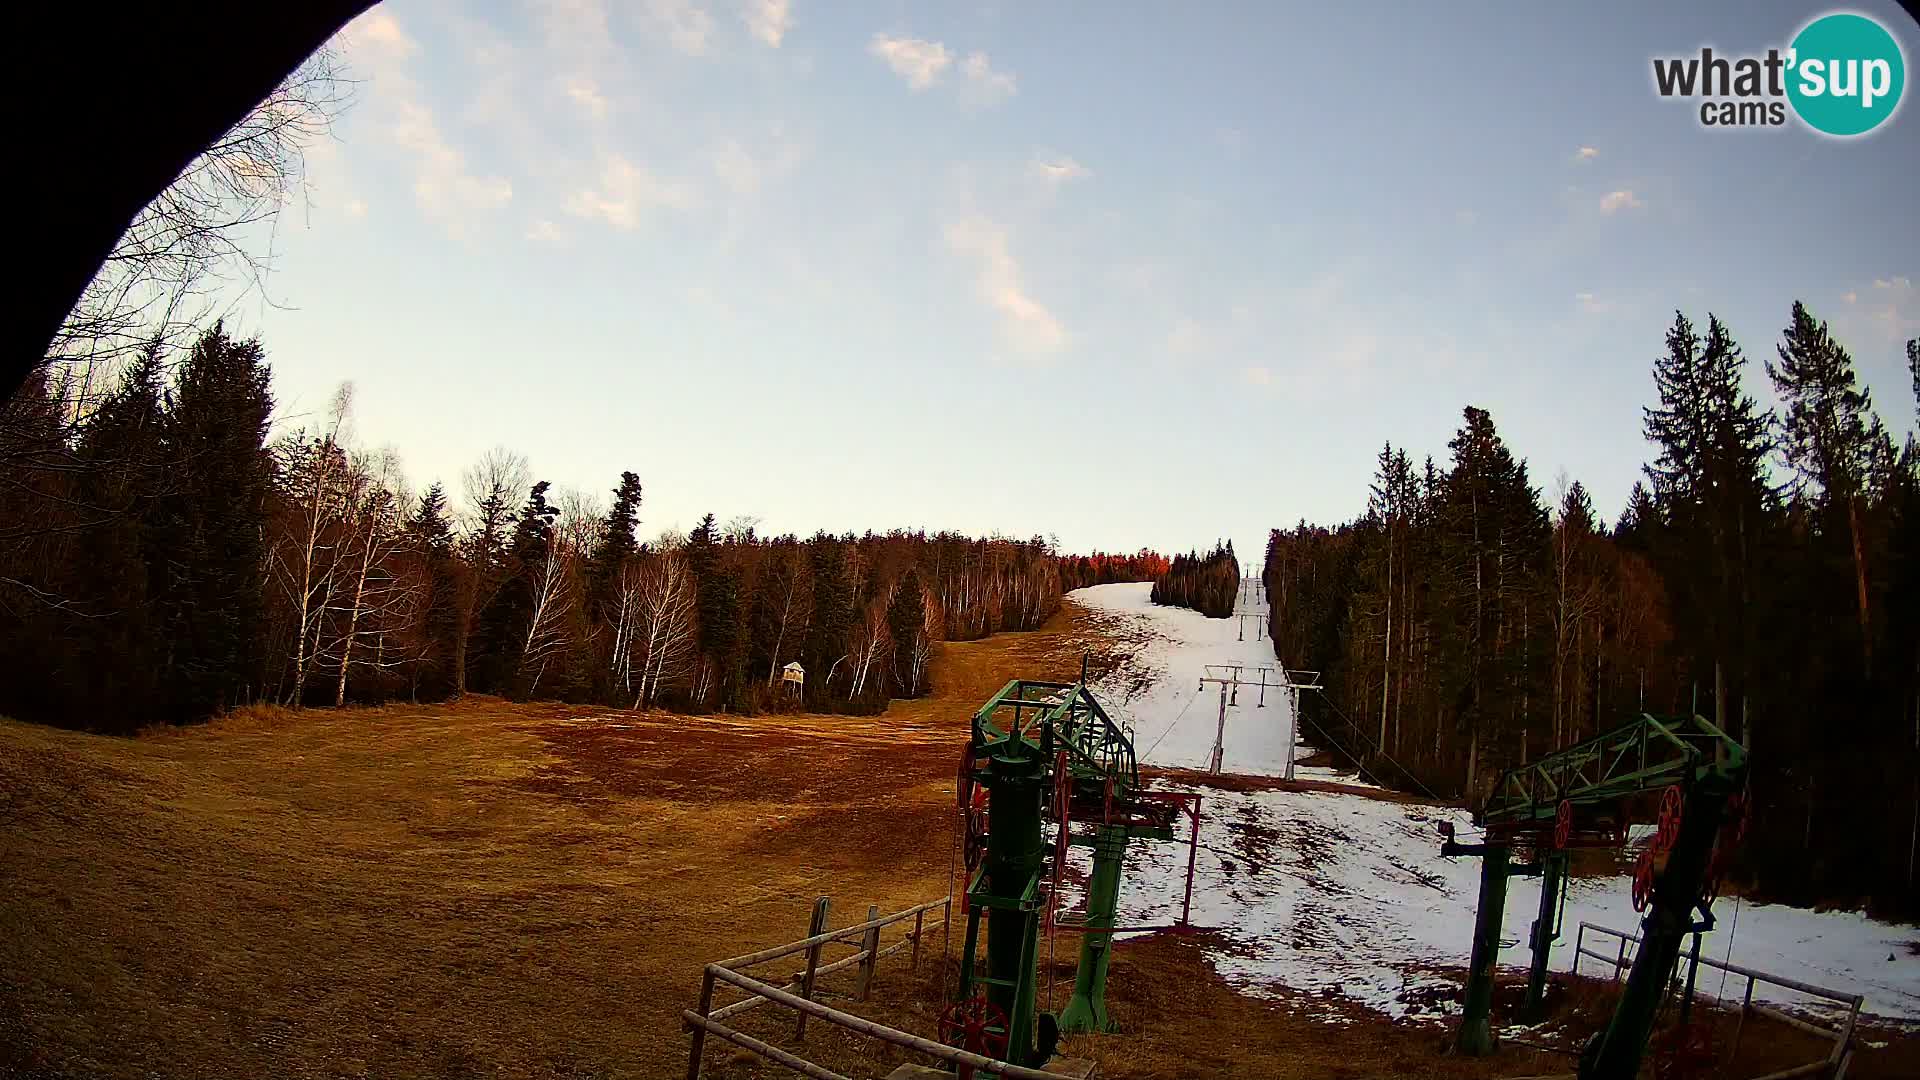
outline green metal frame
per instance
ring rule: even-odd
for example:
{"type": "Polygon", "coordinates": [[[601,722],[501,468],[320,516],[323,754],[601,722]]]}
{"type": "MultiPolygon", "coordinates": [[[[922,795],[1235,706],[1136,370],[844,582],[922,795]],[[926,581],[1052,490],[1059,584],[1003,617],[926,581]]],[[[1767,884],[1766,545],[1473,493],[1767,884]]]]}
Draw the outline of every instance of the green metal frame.
{"type": "Polygon", "coordinates": [[[1007,1061],[1036,1066],[1051,1054],[1052,1032],[1109,1029],[1104,993],[1125,845],[1133,839],[1172,839],[1176,805],[1140,799],[1141,783],[1133,742],[1081,682],[1070,683],[1012,679],[972,715],[970,747],[971,777],[988,789],[989,821],[986,856],[967,882],[968,922],[962,958],[960,998],[971,995],[977,982],[1007,1015],[1007,1061]],[[1097,820],[1093,836],[1069,836],[1069,844],[1094,847],[1095,860],[1074,994],[1058,1020],[1035,1013],[1039,929],[1046,900],[1041,879],[1044,846],[1036,843],[1042,821],[1049,819],[1055,787],[1070,783],[1069,805],[1101,808],[1100,814],[1069,812],[1074,821],[1097,820]],[[987,974],[974,975],[980,920],[988,921],[987,974]],[[1057,774],[1056,759],[1065,750],[1066,774],[1057,774]]]}
{"type": "Polygon", "coordinates": [[[1613,803],[1651,788],[1696,778],[1708,771],[1737,772],[1745,769],[1746,750],[1703,716],[1659,717],[1644,713],[1617,728],[1501,774],[1478,820],[1487,827],[1536,825],[1555,816],[1562,800],[1579,807],[1613,803]]]}
{"type": "MultiPolygon", "coordinates": [[[[1595,807],[1614,807],[1637,794],[1677,784],[1686,793],[1681,832],[1658,880],[1643,930],[1643,944],[1608,1029],[1596,1037],[1581,1064],[1582,1079],[1628,1080],[1637,1073],[1663,989],[1685,931],[1712,926],[1710,913],[1698,928],[1691,919],[1728,795],[1743,785],[1749,761],[1744,747],[1702,716],[1660,717],[1645,713],[1607,732],[1501,773],[1475,820],[1487,830],[1486,843],[1471,845],[1446,841],[1443,855],[1483,855],[1482,884],[1461,1024],[1455,1046],[1468,1055],[1493,1052],[1490,1007],[1508,874],[1540,873],[1544,890],[1531,937],[1533,953],[1527,996],[1528,1012],[1536,1012],[1542,1002],[1550,945],[1557,936],[1551,917],[1557,889],[1564,888],[1565,855],[1540,841],[1555,825],[1562,802],[1574,810],[1577,830],[1595,807]],[[1510,849],[1515,841],[1531,837],[1539,858],[1536,865],[1510,868],[1510,849]]],[[[1625,813],[1615,815],[1613,825],[1623,828],[1625,813]]]]}

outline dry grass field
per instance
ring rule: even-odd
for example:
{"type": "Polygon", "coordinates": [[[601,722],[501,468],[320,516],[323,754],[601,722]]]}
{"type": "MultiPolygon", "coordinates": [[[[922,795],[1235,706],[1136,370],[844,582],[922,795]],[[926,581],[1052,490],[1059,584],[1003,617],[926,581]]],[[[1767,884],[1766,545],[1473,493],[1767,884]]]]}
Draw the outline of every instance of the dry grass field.
{"type": "MultiPolygon", "coordinates": [[[[471,699],[457,704],[242,714],[202,727],[113,740],[0,721],[0,1075],[28,1077],[649,1077],[681,1075],[688,1045],[677,1016],[693,1002],[702,963],[802,936],[813,896],[833,896],[836,926],[946,893],[950,865],[952,777],[967,714],[1009,676],[1072,677],[1082,651],[1105,647],[1095,618],[1071,607],[1043,631],[945,647],[934,672],[938,694],[870,718],[799,716],[693,718],[471,699]]],[[[1404,1028],[1364,1014],[1335,1026],[1233,992],[1190,940],[1156,936],[1117,949],[1111,997],[1123,1034],[1072,1040],[1109,1077],[1513,1076],[1566,1070],[1568,1059],[1514,1049],[1489,1062],[1442,1057],[1439,1028],[1404,1028]]],[[[866,1014],[930,1035],[942,992],[937,935],[916,972],[901,954],[884,962],[866,1014]]],[[[853,1075],[881,1075],[898,1056],[816,1025],[808,1050],[853,1075]]],[[[787,1075],[722,1045],[709,1053],[708,1077],[787,1075]]],[[[743,1017],[743,1026],[769,1039],[788,1039],[792,1014],[770,1007],[743,1017]]],[[[1071,980],[1071,949],[1064,943],[1055,974],[1071,980]]]]}

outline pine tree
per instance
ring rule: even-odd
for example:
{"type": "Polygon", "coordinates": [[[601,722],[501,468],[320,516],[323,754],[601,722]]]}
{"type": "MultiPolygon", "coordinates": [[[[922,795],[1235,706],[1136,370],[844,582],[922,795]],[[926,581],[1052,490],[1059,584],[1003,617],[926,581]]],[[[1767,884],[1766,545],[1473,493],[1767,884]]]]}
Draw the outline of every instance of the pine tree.
{"type": "Polygon", "coordinates": [[[855,619],[854,590],[848,571],[846,550],[840,541],[822,532],[809,541],[812,585],[811,607],[804,653],[810,694],[820,703],[831,699],[832,681],[846,655],[855,619]]]}
{"type": "Polygon", "coordinates": [[[1852,561],[1862,655],[1866,669],[1871,672],[1873,639],[1862,501],[1880,434],[1868,390],[1857,385],[1850,354],[1832,338],[1824,321],[1816,322],[1804,305],[1796,300],[1778,352],[1778,363],[1768,362],[1767,371],[1786,409],[1780,450],[1787,465],[1797,474],[1799,493],[1810,500],[1827,537],[1844,536],[1852,561]]]}
{"type": "Polygon", "coordinates": [[[917,570],[909,567],[897,583],[887,611],[888,628],[893,644],[893,666],[898,685],[907,697],[919,696],[921,672],[916,660],[925,646],[926,601],[925,591],[917,570]]]}
{"type": "Polygon", "coordinates": [[[85,429],[79,448],[79,500],[96,525],[81,532],[78,543],[85,572],[81,580],[90,617],[81,623],[82,639],[71,657],[73,678],[66,680],[84,699],[71,706],[92,727],[121,732],[136,726],[153,695],[153,672],[164,643],[156,639],[149,602],[151,574],[162,565],[155,535],[161,498],[167,495],[168,479],[161,460],[164,417],[158,345],[144,348],[85,429]]]}
{"type": "Polygon", "coordinates": [[[161,563],[153,596],[160,634],[169,649],[160,666],[161,696],[172,719],[198,718],[240,704],[261,687],[260,638],[264,608],[261,574],[265,554],[260,519],[269,490],[271,465],[263,444],[271,412],[270,373],[258,340],[234,341],[218,323],[197,340],[183,366],[166,414],[163,442],[166,467],[176,486],[156,531],[161,563]]]}
{"type": "Polygon", "coordinates": [[[536,570],[546,563],[549,546],[554,543],[553,523],[559,511],[545,500],[550,483],[542,480],[532,486],[527,501],[517,517],[506,555],[506,579],[490,604],[479,614],[477,631],[479,655],[474,664],[474,685],[484,691],[517,693],[525,691],[519,684],[529,625],[535,617],[536,570]]]}
{"type": "Polygon", "coordinates": [[[695,694],[702,703],[713,700],[730,705],[736,688],[741,638],[741,608],[739,582],[732,568],[725,565],[719,531],[714,514],[708,513],[688,538],[688,558],[695,576],[699,627],[699,644],[704,666],[703,676],[695,694]]]}
{"type": "Polygon", "coordinates": [[[603,622],[610,621],[609,611],[613,605],[621,566],[637,551],[636,531],[642,488],[636,473],[627,471],[622,473],[595,549],[590,553],[588,563],[588,600],[590,613],[603,622]]]}
{"type": "Polygon", "coordinates": [[[435,481],[421,497],[407,527],[423,560],[425,574],[424,625],[427,642],[423,678],[416,680],[416,694],[422,681],[435,696],[452,692],[451,664],[453,653],[458,644],[460,566],[456,551],[456,539],[451,523],[443,486],[435,481]]]}

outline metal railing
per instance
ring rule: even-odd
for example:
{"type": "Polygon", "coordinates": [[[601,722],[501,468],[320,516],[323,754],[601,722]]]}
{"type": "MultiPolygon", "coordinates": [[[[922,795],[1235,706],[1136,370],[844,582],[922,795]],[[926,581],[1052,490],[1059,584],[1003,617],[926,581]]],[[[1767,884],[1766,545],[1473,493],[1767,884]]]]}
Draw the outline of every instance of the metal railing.
{"type": "MultiPolygon", "coordinates": [[[[1694,963],[1747,979],[1740,1004],[1742,1018],[1749,1014],[1764,1016],[1834,1043],[1826,1058],[1769,1074],[1756,1080],[1788,1080],[1795,1077],[1822,1075],[1841,1080],[1853,1056],[1853,1035],[1864,1000],[1863,995],[1849,994],[1784,976],[1776,975],[1701,955],[1696,959],[1682,957],[1684,965],[1694,963]],[[1827,1024],[1753,1001],[1755,986],[1763,982],[1844,1006],[1844,1020],[1827,1024]]],[[[1617,982],[1623,969],[1631,965],[1641,939],[1633,934],[1587,922],[1579,923],[1572,972],[1577,975],[1582,956],[1607,964],[1617,982]],[[1610,953],[1587,947],[1586,936],[1618,940],[1617,949],[1610,953]]],[[[1676,978],[1682,965],[1676,965],[1676,978]]]]}
{"type": "Polygon", "coordinates": [[[1008,1080],[1059,1080],[1058,1074],[1012,1065],[887,1026],[813,1000],[817,979],[858,964],[858,979],[852,997],[866,1001],[878,960],[910,947],[912,967],[916,970],[928,912],[942,912],[943,957],[953,898],[944,896],[882,917],[871,907],[867,921],[836,929],[827,929],[830,902],[823,896],[815,902],[808,938],[705,965],[697,1008],[683,1011],[684,1028],[692,1034],[687,1080],[699,1080],[706,1037],[711,1035],[816,1080],[852,1080],[848,1077],[722,1022],[739,1014],[770,1003],[790,1008],[796,1013],[795,1041],[804,1040],[808,1019],[816,1019],[953,1065],[985,1070],[1008,1080]],[[806,954],[806,967],[782,987],[740,970],[798,954],[806,954]],[[881,929],[911,919],[915,928],[890,946],[880,946],[881,929]],[[822,965],[822,948],[835,944],[857,944],[855,953],[822,965]],[[746,992],[743,999],[715,1008],[713,999],[718,985],[746,992]]]}

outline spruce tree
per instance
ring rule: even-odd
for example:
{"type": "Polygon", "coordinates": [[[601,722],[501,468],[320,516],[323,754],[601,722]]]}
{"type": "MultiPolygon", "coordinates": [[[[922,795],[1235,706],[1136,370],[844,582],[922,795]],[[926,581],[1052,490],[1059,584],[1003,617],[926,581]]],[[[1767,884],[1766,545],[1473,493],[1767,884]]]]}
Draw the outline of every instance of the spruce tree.
{"type": "Polygon", "coordinates": [[[590,612],[602,622],[610,621],[621,568],[637,550],[636,530],[643,489],[635,472],[627,471],[622,473],[597,544],[588,561],[588,599],[590,612]]]}
{"type": "Polygon", "coordinates": [[[489,692],[516,692],[524,653],[524,646],[535,607],[534,569],[545,563],[549,547],[553,542],[553,523],[559,511],[547,502],[548,481],[534,483],[527,501],[517,517],[505,558],[506,578],[490,604],[480,614],[476,631],[479,653],[473,668],[474,686],[489,692]]]}
{"type": "Polygon", "coordinates": [[[264,544],[260,521],[270,486],[271,464],[263,444],[271,412],[270,375],[259,340],[235,341],[218,323],[196,341],[183,365],[163,423],[163,456],[175,486],[156,530],[160,567],[155,575],[154,612],[168,649],[159,670],[163,706],[175,720],[199,718],[239,704],[260,690],[264,544]]]}
{"type": "Polygon", "coordinates": [[[1881,437],[1868,390],[1858,386],[1850,354],[1831,337],[1825,321],[1816,321],[1804,305],[1796,300],[1775,362],[1769,362],[1766,369],[1785,408],[1780,447],[1784,461],[1797,474],[1797,492],[1814,506],[1822,538],[1835,547],[1844,548],[1851,564],[1863,662],[1870,671],[1873,645],[1863,498],[1881,437]]]}
{"type": "Polygon", "coordinates": [[[456,539],[450,518],[443,486],[435,481],[421,497],[406,526],[422,559],[425,574],[424,625],[427,641],[423,666],[425,677],[416,681],[416,693],[421,682],[436,696],[452,692],[451,666],[453,653],[458,643],[460,568],[456,553],[456,539]]]}
{"type": "Polygon", "coordinates": [[[853,585],[848,572],[846,549],[838,540],[822,532],[809,541],[812,585],[812,602],[804,653],[809,692],[817,703],[830,700],[835,665],[845,657],[855,618],[853,585]]]}
{"type": "Polygon", "coordinates": [[[925,593],[917,569],[909,567],[896,584],[887,612],[888,629],[893,643],[893,669],[899,686],[908,698],[919,694],[919,675],[913,664],[913,655],[925,633],[925,593]]]}

